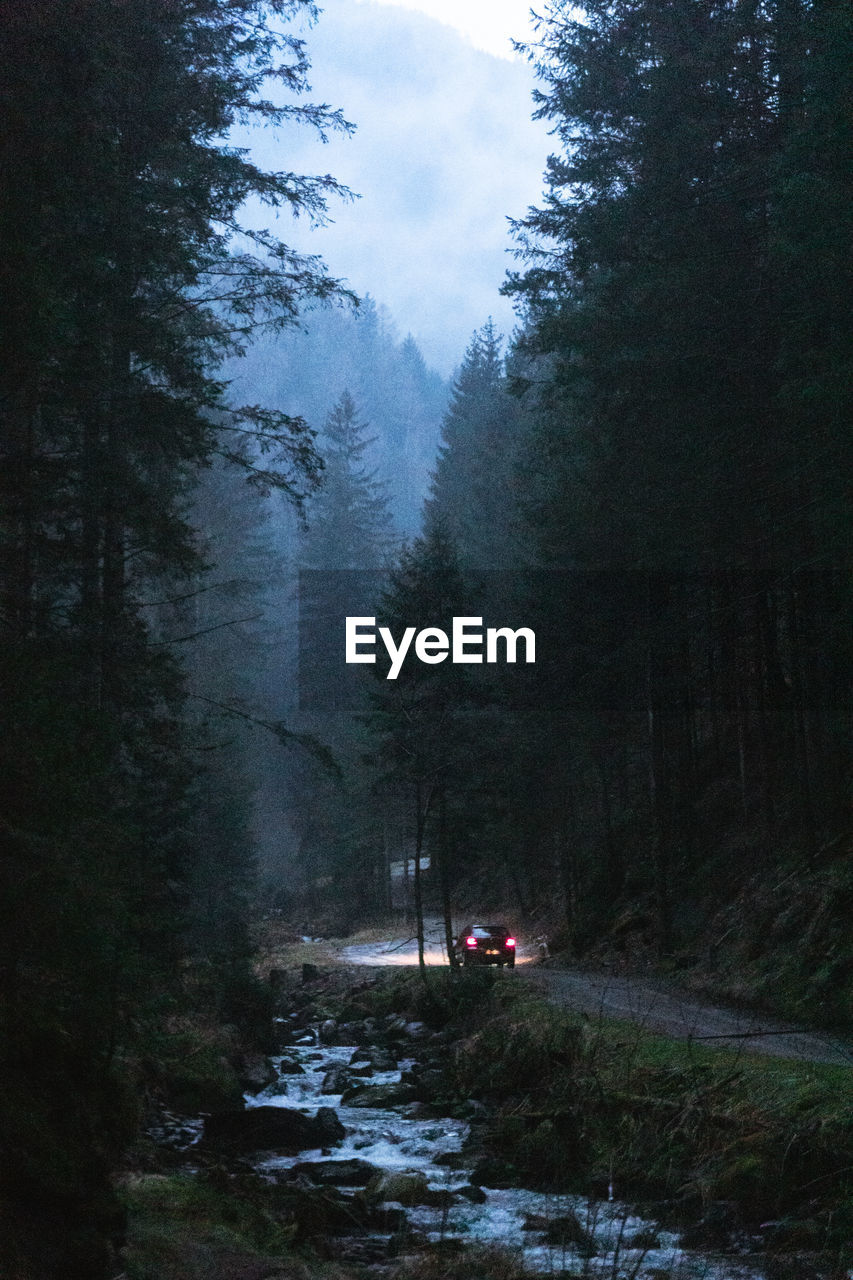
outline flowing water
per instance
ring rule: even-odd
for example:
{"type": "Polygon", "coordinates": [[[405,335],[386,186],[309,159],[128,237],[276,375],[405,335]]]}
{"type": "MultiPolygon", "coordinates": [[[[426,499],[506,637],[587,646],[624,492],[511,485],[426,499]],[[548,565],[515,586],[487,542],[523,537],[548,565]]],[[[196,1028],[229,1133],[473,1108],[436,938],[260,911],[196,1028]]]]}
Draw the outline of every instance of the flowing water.
{"type": "MultiPolygon", "coordinates": [[[[482,1205],[458,1196],[449,1207],[419,1206],[405,1209],[410,1228],[430,1239],[499,1244],[522,1250],[525,1265],[532,1275],[578,1276],[625,1280],[764,1280],[764,1272],[753,1263],[713,1257],[679,1249],[677,1235],[658,1228],[617,1202],[594,1203],[580,1196],[556,1196],[522,1189],[486,1190],[482,1205]],[[571,1244],[544,1244],[546,1226],[574,1214],[593,1242],[595,1253],[571,1244]],[[534,1217],[539,1230],[523,1228],[534,1217]]],[[[436,1157],[461,1151],[469,1125],[450,1118],[424,1118],[417,1105],[390,1110],[342,1106],[340,1096],[320,1093],[324,1075],[334,1066],[349,1064],[356,1047],[303,1044],[288,1048],[287,1057],[299,1061],[305,1074],[288,1074],[257,1096],[247,1098],[247,1105],[279,1105],[312,1114],[321,1106],[335,1108],[346,1131],[346,1138],[331,1152],[305,1151],[294,1157],[268,1155],[255,1163],[260,1172],[283,1171],[303,1161],[362,1159],[384,1171],[424,1173],[432,1190],[453,1192],[469,1184],[469,1173],[434,1163],[436,1157]]],[[[402,1060],[395,1071],[374,1073],[365,1083],[372,1085],[396,1082],[413,1061],[402,1060]]]]}

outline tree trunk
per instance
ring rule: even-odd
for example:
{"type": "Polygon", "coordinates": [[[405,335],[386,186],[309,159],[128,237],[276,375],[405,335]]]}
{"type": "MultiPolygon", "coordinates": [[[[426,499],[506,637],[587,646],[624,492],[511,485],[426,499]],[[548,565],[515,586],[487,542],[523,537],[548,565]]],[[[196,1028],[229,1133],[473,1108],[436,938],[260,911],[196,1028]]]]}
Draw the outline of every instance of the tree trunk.
{"type": "Polygon", "coordinates": [[[660,669],[661,663],[657,627],[665,612],[666,604],[665,587],[660,589],[660,598],[653,599],[652,586],[649,582],[647,619],[648,643],[646,667],[646,709],[648,732],[647,752],[650,804],[654,830],[653,849],[654,887],[657,911],[657,938],[659,951],[664,954],[670,951],[672,942],[670,889],[671,843],[671,782],[667,768],[664,727],[660,704],[661,688],[664,678],[660,669]]]}
{"type": "Polygon", "coordinates": [[[424,931],[421,868],[421,863],[429,798],[424,803],[422,782],[418,780],[416,784],[416,835],[414,865],[414,901],[419,970],[424,983],[427,984],[424,950],[424,931]]]}
{"type": "Polygon", "coordinates": [[[446,950],[449,963],[452,968],[458,967],[458,960],[453,943],[453,930],[449,871],[450,855],[448,840],[446,791],[442,788],[440,796],[438,853],[439,857],[439,869],[446,950]]]}

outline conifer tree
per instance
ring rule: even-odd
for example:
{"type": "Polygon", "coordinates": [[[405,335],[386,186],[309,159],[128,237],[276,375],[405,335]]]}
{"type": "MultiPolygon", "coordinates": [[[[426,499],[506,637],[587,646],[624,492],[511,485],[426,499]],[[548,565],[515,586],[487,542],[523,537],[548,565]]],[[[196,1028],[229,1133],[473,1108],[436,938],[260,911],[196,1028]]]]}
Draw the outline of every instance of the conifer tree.
{"type": "Polygon", "coordinates": [[[203,563],[188,517],[194,472],[221,454],[262,489],[275,485],[298,502],[313,488],[320,464],[306,423],[275,411],[229,404],[216,364],[259,324],[287,325],[305,300],[333,297],[340,289],[320,266],[263,231],[240,230],[240,208],[249,196],[322,219],[326,196],[342,190],[331,178],[264,172],[224,139],[235,122],[303,122],[321,131],[347,127],[339,113],[290,99],[305,88],[306,49],[281,23],[314,9],[302,0],[200,0],[191,4],[86,0],[70,6],[0,4],[4,46],[0,133],[3,325],[0,365],[0,704],[2,708],[0,866],[4,1128],[15,1158],[0,1174],[4,1218],[22,1226],[0,1245],[5,1272],[95,1279],[109,1268],[107,1235],[117,1216],[106,1174],[123,1139],[115,1070],[159,992],[176,982],[195,850],[188,821],[198,763],[188,738],[180,664],[154,623],[150,603],[194,591],[203,563]],[[81,1224],[69,1238],[26,1229],[33,1200],[45,1222],[81,1224]],[[58,1123],[46,1120],[60,1078],[67,1101],[58,1123]]]}
{"type": "MultiPolygon", "coordinates": [[[[414,839],[414,899],[420,968],[425,977],[422,865],[430,830],[437,826],[435,845],[441,884],[448,955],[452,950],[449,858],[441,840],[447,835],[446,826],[438,820],[447,813],[448,798],[462,795],[473,770],[471,709],[475,692],[465,666],[443,662],[438,666],[415,661],[407,662],[395,680],[386,680],[387,665],[380,660],[371,670],[378,679],[370,693],[369,725],[376,742],[376,763],[383,783],[394,790],[409,817],[414,839]]],[[[453,541],[439,521],[429,523],[423,537],[403,549],[378,612],[378,625],[387,626],[397,638],[408,628],[438,627],[451,635],[453,615],[465,616],[467,592],[453,541]]]]}
{"type": "Polygon", "coordinates": [[[366,435],[367,425],[359,420],[354,398],[345,390],[327,417],[322,434],[324,461],[323,486],[310,505],[308,528],[302,545],[300,559],[303,566],[315,569],[377,569],[386,564],[393,540],[392,523],[383,485],[376,480],[376,468],[370,468],[365,456],[376,438],[366,435]]]}
{"type": "Polygon", "coordinates": [[[429,496],[425,508],[425,519],[441,521],[457,544],[462,563],[468,568],[493,569],[512,567],[519,551],[515,539],[517,461],[521,442],[523,417],[518,399],[509,394],[500,352],[501,340],[490,320],[473,336],[455,380],[451,400],[442,424],[442,435],[429,496]]]}
{"type": "MultiPolygon", "coordinates": [[[[808,855],[839,826],[844,752],[822,672],[837,672],[848,643],[839,630],[844,518],[835,479],[849,464],[848,443],[834,430],[846,406],[838,306],[850,273],[835,254],[843,223],[838,137],[840,113],[836,59],[850,48],[850,29],[834,5],[709,3],[593,2],[581,11],[556,2],[540,26],[540,43],[529,50],[541,81],[537,113],[551,122],[560,147],[549,161],[547,201],[517,225],[529,266],[508,284],[528,311],[522,349],[535,375],[535,420],[527,462],[535,485],[526,506],[536,558],[544,568],[593,573],[561,677],[586,747],[574,752],[568,780],[575,794],[589,794],[584,757],[599,775],[610,882],[622,881],[614,821],[619,810],[643,849],[634,884],[653,884],[660,946],[672,945],[671,897],[710,855],[697,819],[713,769],[738,796],[723,819],[767,859],[792,830],[808,855]],[[798,206],[812,172],[827,195],[826,260],[814,242],[818,224],[798,206]],[[838,289],[828,289],[821,263],[836,261],[838,289]],[[595,584],[599,570],[621,585],[620,593],[595,584]],[[807,332],[811,377],[800,361],[807,332]],[[622,736],[613,733],[614,712],[624,720],[622,736]]],[[[575,833],[588,829],[590,816],[576,810],[575,833]]]]}

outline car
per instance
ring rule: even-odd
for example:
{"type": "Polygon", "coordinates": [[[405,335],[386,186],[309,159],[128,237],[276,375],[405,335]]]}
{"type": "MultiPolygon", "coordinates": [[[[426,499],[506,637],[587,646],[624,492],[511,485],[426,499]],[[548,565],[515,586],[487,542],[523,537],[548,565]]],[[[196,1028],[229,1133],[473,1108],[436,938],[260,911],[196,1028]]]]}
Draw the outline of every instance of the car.
{"type": "Polygon", "coordinates": [[[455,942],[455,951],[457,959],[466,967],[480,964],[514,967],[516,951],[516,940],[509,930],[502,926],[494,925],[473,925],[462,930],[455,942]]]}

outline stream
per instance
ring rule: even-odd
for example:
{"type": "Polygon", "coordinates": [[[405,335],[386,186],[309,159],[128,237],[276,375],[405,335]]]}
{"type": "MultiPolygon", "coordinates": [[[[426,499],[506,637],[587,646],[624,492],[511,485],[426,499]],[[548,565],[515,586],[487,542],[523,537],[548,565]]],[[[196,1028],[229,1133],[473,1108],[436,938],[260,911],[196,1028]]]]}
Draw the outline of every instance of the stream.
{"type": "MultiPolygon", "coordinates": [[[[741,1261],[680,1249],[676,1232],[663,1230],[616,1201],[594,1202],[580,1196],[547,1194],[521,1189],[476,1191],[470,1184],[470,1171],[436,1163],[436,1159],[461,1151],[470,1126],[464,1121],[425,1115],[421,1103],[375,1109],[342,1104],[341,1095],[320,1092],[329,1070],[351,1064],[357,1046],[324,1045],[311,1029],[274,1064],[289,1063],[289,1072],[255,1096],[246,1096],[246,1106],[281,1106],[314,1115],[321,1106],[335,1108],[347,1136],[333,1149],[303,1151],[295,1157],[262,1153],[252,1162],[260,1174],[281,1177],[296,1165],[322,1160],[326,1172],[323,1180],[335,1184],[327,1169],[330,1161],[364,1160],[386,1173],[422,1175],[426,1178],[433,1204],[387,1204],[388,1216],[399,1224],[404,1211],[407,1229],[430,1241],[499,1244],[523,1251],[525,1268],[531,1275],[605,1277],[609,1280],[765,1280],[765,1272],[747,1259],[741,1261]],[[566,1222],[580,1224],[583,1243],[566,1243],[566,1222]],[[303,1072],[292,1071],[294,1061],[303,1072]]],[[[415,1062],[415,1057],[401,1059],[394,1071],[375,1071],[364,1083],[372,1086],[396,1083],[415,1062]]]]}

